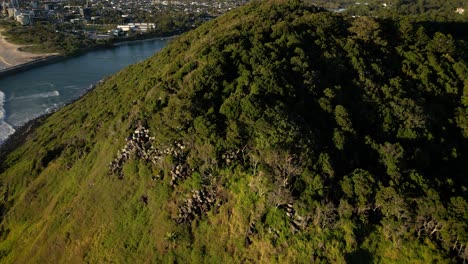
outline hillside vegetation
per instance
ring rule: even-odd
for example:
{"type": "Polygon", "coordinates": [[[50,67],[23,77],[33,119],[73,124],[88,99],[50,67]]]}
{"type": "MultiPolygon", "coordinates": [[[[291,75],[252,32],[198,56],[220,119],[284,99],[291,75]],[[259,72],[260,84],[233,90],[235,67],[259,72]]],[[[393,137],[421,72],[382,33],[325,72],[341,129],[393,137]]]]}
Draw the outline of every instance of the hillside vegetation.
{"type": "Polygon", "coordinates": [[[348,14],[359,15],[367,15],[383,17],[388,17],[409,16],[416,17],[421,20],[445,22],[452,21],[462,21],[466,22],[468,19],[468,15],[466,12],[462,14],[455,12],[458,8],[462,8],[466,10],[468,7],[468,3],[464,0],[448,0],[444,1],[434,0],[415,0],[413,1],[405,0],[326,0],[305,0],[305,1],[329,8],[346,8],[345,12],[348,14]]]}
{"type": "Polygon", "coordinates": [[[63,32],[56,31],[51,25],[43,25],[39,24],[35,26],[27,27],[21,26],[10,20],[0,20],[0,27],[5,31],[1,33],[6,36],[9,42],[21,45],[28,45],[20,49],[28,52],[39,53],[59,53],[63,55],[70,55],[75,54],[84,49],[94,47],[103,46],[107,43],[104,41],[95,41],[87,38],[83,35],[74,35],[63,32]]]}
{"type": "Polygon", "coordinates": [[[404,19],[396,21],[368,17],[348,18],[294,1],[255,1],[205,24],[175,40],[152,58],[122,70],[82,98],[51,115],[13,151],[0,157],[1,201],[1,225],[0,252],[3,263],[122,263],[159,262],[176,263],[292,263],[329,262],[442,263],[461,262],[468,259],[468,205],[467,201],[468,75],[466,43],[442,32],[428,34],[424,26],[404,19]]]}

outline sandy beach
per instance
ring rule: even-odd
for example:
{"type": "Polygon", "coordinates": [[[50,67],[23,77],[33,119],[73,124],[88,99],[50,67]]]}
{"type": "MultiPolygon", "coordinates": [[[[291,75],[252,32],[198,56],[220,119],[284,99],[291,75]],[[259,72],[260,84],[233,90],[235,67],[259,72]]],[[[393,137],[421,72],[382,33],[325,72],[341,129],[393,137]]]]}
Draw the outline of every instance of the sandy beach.
{"type": "Polygon", "coordinates": [[[2,34],[0,30],[0,70],[11,67],[19,65],[39,59],[51,56],[57,54],[35,54],[21,51],[18,49],[24,46],[20,45],[16,45],[8,42],[2,34]]]}

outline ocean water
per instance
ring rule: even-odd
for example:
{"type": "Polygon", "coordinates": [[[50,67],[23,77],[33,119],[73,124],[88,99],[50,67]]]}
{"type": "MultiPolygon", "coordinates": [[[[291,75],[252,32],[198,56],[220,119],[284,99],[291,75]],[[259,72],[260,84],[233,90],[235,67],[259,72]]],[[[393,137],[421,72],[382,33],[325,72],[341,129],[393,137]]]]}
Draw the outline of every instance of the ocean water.
{"type": "Polygon", "coordinates": [[[153,39],[140,42],[124,44],[113,48],[89,52],[80,56],[69,58],[63,61],[35,68],[0,79],[0,144],[19,127],[29,121],[46,113],[54,110],[74,100],[87,91],[89,87],[105,77],[113,74],[129,65],[148,58],[167,45],[168,39],[153,39]]]}
{"type": "Polygon", "coordinates": [[[15,131],[13,127],[9,124],[5,122],[5,110],[3,106],[4,104],[4,99],[5,95],[4,93],[0,91],[0,144],[10,135],[15,131]]]}

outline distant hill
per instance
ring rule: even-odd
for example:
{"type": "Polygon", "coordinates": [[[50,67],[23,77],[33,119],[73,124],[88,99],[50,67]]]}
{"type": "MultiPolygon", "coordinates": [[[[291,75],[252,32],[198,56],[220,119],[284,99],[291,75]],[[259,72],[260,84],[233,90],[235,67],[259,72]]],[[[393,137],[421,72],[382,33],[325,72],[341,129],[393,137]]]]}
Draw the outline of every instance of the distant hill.
{"type": "Polygon", "coordinates": [[[460,262],[468,259],[467,153],[468,149],[468,75],[466,43],[450,35],[431,31],[408,20],[381,20],[370,17],[348,18],[294,1],[255,1],[207,23],[181,36],[152,58],[122,70],[79,100],[50,115],[13,150],[1,154],[0,180],[1,200],[0,252],[3,263],[147,263],[248,263],[372,262],[403,263],[460,262]]]}
{"type": "Polygon", "coordinates": [[[364,15],[384,17],[409,16],[415,16],[422,20],[440,21],[468,21],[468,14],[464,10],[468,9],[468,3],[464,0],[447,0],[445,1],[435,0],[365,0],[303,0],[305,2],[333,10],[344,12],[351,15],[364,15]]]}

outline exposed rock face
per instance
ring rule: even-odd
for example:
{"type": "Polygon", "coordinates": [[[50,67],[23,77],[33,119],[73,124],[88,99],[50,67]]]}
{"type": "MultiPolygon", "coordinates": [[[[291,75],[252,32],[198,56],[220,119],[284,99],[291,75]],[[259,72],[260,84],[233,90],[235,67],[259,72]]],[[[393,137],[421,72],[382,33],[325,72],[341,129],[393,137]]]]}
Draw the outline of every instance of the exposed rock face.
{"type": "Polygon", "coordinates": [[[293,232],[297,232],[304,229],[307,226],[308,222],[306,218],[301,216],[297,214],[296,210],[294,208],[293,203],[287,203],[289,204],[284,204],[279,206],[279,208],[283,209],[290,220],[291,228],[293,232]]]}
{"type": "MultiPolygon", "coordinates": [[[[167,155],[172,155],[174,163],[170,172],[171,176],[170,185],[175,186],[190,177],[193,171],[186,162],[186,147],[181,141],[175,141],[172,146],[159,149],[154,146],[154,137],[151,137],[148,128],[144,126],[138,126],[135,130],[126,140],[126,144],[118,153],[116,158],[109,164],[109,173],[117,176],[123,178],[122,166],[129,160],[133,158],[142,159],[155,165],[167,155]]],[[[178,215],[176,222],[180,224],[191,222],[196,218],[207,213],[216,204],[216,194],[214,190],[209,190],[205,189],[192,191],[190,197],[184,199],[178,210],[178,215]]],[[[278,207],[283,210],[290,219],[293,232],[297,232],[303,229],[307,226],[307,219],[298,215],[295,210],[292,203],[278,205],[278,207]]],[[[240,150],[227,150],[221,156],[222,161],[227,165],[239,160],[240,150]]],[[[250,244],[250,237],[255,231],[255,222],[253,222],[246,234],[246,243],[250,244]]],[[[141,198],[145,206],[148,202],[148,197],[144,194],[141,198]]],[[[153,180],[157,180],[160,178],[153,175],[153,180]]]]}
{"type": "MultiPolygon", "coordinates": [[[[171,174],[170,185],[174,187],[191,176],[192,170],[186,162],[186,158],[185,145],[181,142],[175,141],[173,146],[159,149],[154,147],[154,137],[151,137],[148,128],[143,126],[139,126],[126,140],[126,145],[117,153],[117,157],[109,164],[109,174],[117,175],[120,179],[124,177],[122,168],[125,163],[131,159],[142,159],[155,165],[166,156],[171,155],[175,165],[173,165],[170,174],[171,174]]],[[[214,190],[209,190],[205,189],[192,191],[191,195],[182,201],[176,221],[178,224],[191,222],[198,216],[205,214],[216,204],[216,194],[214,190]]],[[[148,206],[148,195],[141,195],[141,201],[148,206]]],[[[160,180],[160,175],[152,176],[152,180],[160,180]]],[[[229,158],[234,160],[237,154],[229,154],[229,158]]]]}
{"type": "Polygon", "coordinates": [[[151,137],[148,128],[144,126],[139,126],[126,140],[126,145],[117,153],[117,157],[109,164],[109,174],[117,175],[119,178],[123,178],[122,166],[131,158],[142,159],[155,165],[157,165],[158,161],[168,155],[172,155],[177,165],[174,166],[171,171],[171,185],[176,185],[176,183],[190,176],[191,171],[185,161],[185,145],[181,142],[176,141],[172,147],[163,148],[163,151],[154,146],[154,137],[151,137]]]}
{"type": "MultiPolygon", "coordinates": [[[[285,204],[282,204],[277,207],[282,210],[283,210],[289,219],[290,227],[293,233],[295,233],[305,229],[310,221],[309,217],[305,217],[298,215],[294,207],[293,203],[289,203],[285,204]]],[[[245,239],[245,246],[252,244],[252,237],[257,233],[256,226],[258,219],[254,219],[250,224],[246,232],[245,239]]],[[[275,236],[279,236],[278,230],[269,227],[268,232],[274,234],[275,236]]]]}
{"type": "Polygon", "coordinates": [[[139,126],[126,140],[126,145],[118,152],[117,156],[109,165],[109,173],[116,175],[120,178],[123,178],[122,168],[123,164],[133,157],[143,159],[146,161],[152,162],[154,165],[162,157],[159,151],[155,148],[153,146],[154,137],[150,137],[149,130],[147,127],[139,126]]]}
{"type": "Polygon", "coordinates": [[[180,224],[183,223],[188,223],[195,219],[197,216],[201,216],[207,212],[215,205],[216,201],[216,194],[214,190],[208,190],[196,190],[192,191],[192,195],[188,198],[184,199],[183,203],[179,208],[179,213],[176,222],[180,224]]]}
{"type": "Polygon", "coordinates": [[[239,159],[239,155],[241,151],[241,150],[237,149],[239,150],[226,151],[221,157],[223,161],[224,161],[226,165],[230,165],[230,164],[239,159]]]}
{"type": "Polygon", "coordinates": [[[191,170],[186,162],[186,153],[184,152],[185,146],[182,142],[175,141],[174,146],[165,150],[165,153],[168,154],[172,155],[176,163],[176,165],[172,167],[171,172],[171,178],[170,185],[173,186],[186,179],[190,176],[192,171],[191,170]]]}
{"type": "MultiPolygon", "coordinates": [[[[167,155],[172,155],[174,163],[170,172],[171,176],[170,185],[174,187],[191,176],[193,170],[189,166],[186,162],[186,147],[181,141],[175,141],[172,146],[159,149],[154,147],[154,137],[151,137],[148,128],[140,125],[135,130],[126,140],[126,144],[118,153],[116,158],[109,164],[109,173],[117,176],[123,178],[122,166],[129,160],[133,158],[142,159],[155,165],[167,155]]],[[[206,214],[216,203],[216,194],[214,190],[209,190],[205,189],[192,191],[190,197],[184,199],[178,210],[178,215],[176,222],[180,224],[190,222],[198,216],[206,214]]],[[[292,203],[278,205],[279,208],[284,210],[291,222],[291,227],[295,233],[307,227],[307,219],[298,215],[295,210],[292,203]]],[[[227,165],[239,160],[240,150],[227,150],[221,157],[222,161],[227,165]]],[[[255,231],[255,222],[253,222],[247,232],[246,243],[250,243],[250,237],[255,231]]],[[[148,201],[148,197],[144,194],[141,198],[143,203],[147,205],[148,201]]],[[[159,180],[159,176],[153,176],[153,180],[159,180]]]]}
{"type": "Polygon", "coordinates": [[[171,178],[170,185],[172,186],[177,185],[177,184],[190,176],[190,172],[191,172],[187,164],[183,163],[180,163],[173,167],[173,168],[171,171],[171,178]]]}
{"type": "MultiPolygon", "coordinates": [[[[116,158],[109,164],[109,173],[117,176],[123,178],[122,166],[129,160],[133,158],[142,159],[155,165],[167,155],[171,155],[175,164],[170,171],[171,176],[170,185],[174,187],[191,176],[193,170],[189,166],[186,162],[186,147],[181,141],[175,141],[172,146],[159,149],[154,147],[154,137],[151,137],[148,128],[144,126],[138,126],[135,130],[126,140],[126,145],[118,153],[116,158]]],[[[179,224],[192,222],[195,218],[207,213],[215,204],[217,200],[216,193],[214,190],[205,189],[192,191],[191,195],[182,202],[178,209],[178,215],[176,221],[179,224]]],[[[290,221],[293,232],[297,232],[304,229],[308,223],[307,219],[297,214],[292,203],[277,205],[280,209],[284,210],[290,221]]],[[[221,156],[222,161],[227,165],[239,160],[240,156],[241,150],[227,150],[221,156]]],[[[246,234],[246,243],[251,244],[250,236],[255,233],[255,220],[250,226],[246,234]]],[[[144,204],[148,205],[148,197],[144,195],[140,198],[144,204]]],[[[153,176],[152,180],[157,180],[161,177],[157,176],[153,176]]]]}

